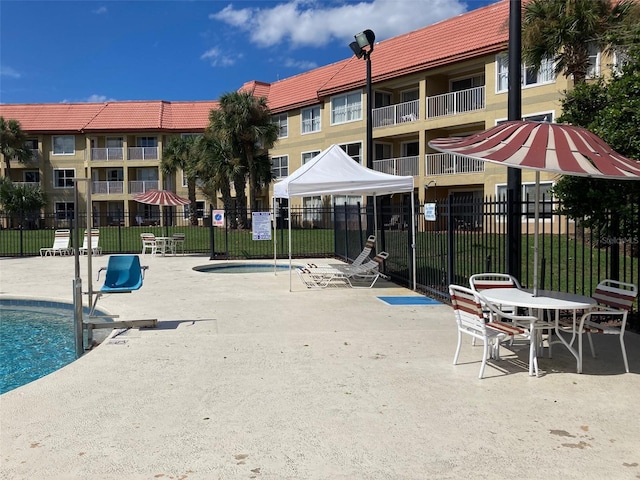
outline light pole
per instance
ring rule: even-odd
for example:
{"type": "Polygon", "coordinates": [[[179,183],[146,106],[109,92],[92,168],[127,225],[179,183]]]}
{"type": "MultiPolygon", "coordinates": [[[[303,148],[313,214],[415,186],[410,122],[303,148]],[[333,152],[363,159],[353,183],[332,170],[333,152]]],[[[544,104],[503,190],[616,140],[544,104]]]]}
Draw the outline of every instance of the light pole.
{"type": "MultiPolygon", "coordinates": [[[[371,80],[371,61],[370,57],[374,47],[375,35],[372,30],[368,29],[354,35],[355,41],[350,43],[349,46],[358,59],[364,58],[366,62],[366,94],[367,98],[366,121],[366,167],[373,170],[373,148],[372,125],[372,110],[373,106],[371,80]]],[[[377,220],[375,212],[376,209],[374,204],[374,217],[373,222],[367,221],[368,225],[374,225],[374,232],[377,236],[377,229],[376,224],[377,220]]],[[[375,197],[369,196],[367,199],[367,207],[375,202],[375,197]]]]}
{"type": "Polygon", "coordinates": [[[371,75],[371,61],[370,57],[374,48],[375,36],[373,30],[367,29],[354,36],[355,41],[351,42],[349,46],[357,58],[364,58],[366,62],[366,91],[367,99],[366,122],[366,166],[373,170],[373,150],[372,127],[372,111],[373,103],[372,98],[371,75]]]}

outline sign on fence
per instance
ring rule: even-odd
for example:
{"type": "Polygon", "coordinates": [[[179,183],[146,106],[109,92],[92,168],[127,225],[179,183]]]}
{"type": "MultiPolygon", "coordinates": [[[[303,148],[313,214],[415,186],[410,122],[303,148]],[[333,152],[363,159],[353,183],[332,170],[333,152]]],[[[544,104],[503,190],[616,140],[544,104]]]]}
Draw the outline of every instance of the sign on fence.
{"type": "Polygon", "coordinates": [[[252,236],[253,240],[271,240],[271,216],[270,212],[252,212],[252,236]]]}
{"type": "Polygon", "coordinates": [[[436,204],[434,203],[425,203],[424,206],[424,216],[426,221],[435,221],[436,219],[436,204]]]}
{"type": "Polygon", "coordinates": [[[212,224],[214,226],[224,226],[224,210],[215,210],[213,211],[212,224]]]}

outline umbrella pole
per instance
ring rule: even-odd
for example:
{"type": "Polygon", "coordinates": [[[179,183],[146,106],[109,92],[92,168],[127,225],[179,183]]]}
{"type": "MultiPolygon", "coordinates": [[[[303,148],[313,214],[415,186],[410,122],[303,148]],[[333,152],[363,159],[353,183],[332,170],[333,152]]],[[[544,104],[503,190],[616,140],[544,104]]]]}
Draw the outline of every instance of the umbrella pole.
{"type": "Polygon", "coordinates": [[[533,279],[533,295],[537,297],[538,289],[538,259],[539,255],[538,251],[539,239],[539,211],[540,189],[540,172],[536,169],[535,176],[535,191],[534,214],[534,256],[533,279]]]}

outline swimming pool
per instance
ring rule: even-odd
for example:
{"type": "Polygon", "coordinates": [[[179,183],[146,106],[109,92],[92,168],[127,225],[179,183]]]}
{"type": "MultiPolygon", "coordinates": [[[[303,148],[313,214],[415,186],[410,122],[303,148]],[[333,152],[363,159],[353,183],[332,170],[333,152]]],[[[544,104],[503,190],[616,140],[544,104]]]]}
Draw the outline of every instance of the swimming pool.
{"type": "Polygon", "coordinates": [[[208,273],[253,273],[281,271],[289,270],[289,265],[279,264],[274,267],[274,264],[254,263],[224,263],[226,264],[206,265],[193,267],[193,270],[208,273]]]}
{"type": "Polygon", "coordinates": [[[75,348],[73,305],[48,301],[34,300],[0,299],[0,395],[58,370],[76,359],[75,348]]]}

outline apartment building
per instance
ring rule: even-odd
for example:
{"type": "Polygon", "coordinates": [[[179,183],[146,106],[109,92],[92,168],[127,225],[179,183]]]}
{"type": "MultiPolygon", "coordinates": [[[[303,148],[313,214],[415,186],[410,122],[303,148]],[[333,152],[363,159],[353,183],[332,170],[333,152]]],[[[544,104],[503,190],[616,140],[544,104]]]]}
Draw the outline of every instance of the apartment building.
{"type": "MultiPolygon", "coordinates": [[[[430,151],[428,141],[438,137],[467,135],[487,129],[507,119],[507,99],[508,67],[507,56],[509,1],[502,1],[406,34],[376,43],[372,56],[372,98],[366,98],[366,64],[356,56],[275,82],[249,81],[238,88],[266,98],[281,134],[270,154],[276,179],[284,178],[331,144],[338,144],[356,161],[366,163],[366,106],[371,100],[373,109],[373,169],[388,173],[415,176],[415,198],[422,202],[450,195],[479,196],[501,194],[506,190],[506,167],[430,151]]],[[[164,178],[159,168],[163,146],[171,136],[202,133],[208,124],[208,114],[217,102],[157,102],[113,102],[90,104],[0,105],[0,114],[6,119],[18,119],[29,136],[34,155],[32,164],[12,163],[11,174],[14,181],[38,182],[46,188],[53,210],[61,215],[70,208],[73,177],[89,177],[94,211],[111,222],[133,223],[136,217],[149,218],[157,213],[131,199],[132,195],[150,188],[170,188],[186,196],[186,186],[179,173],[176,178],[164,178]]],[[[554,121],[560,113],[560,99],[572,82],[556,74],[550,62],[535,70],[522,64],[522,114],[525,119],[554,121]]],[[[522,171],[523,194],[533,194],[534,172],[522,171]]],[[[541,174],[543,191],[554,183],[555,176],[541,174]]],[[[592,74],[597,76],[600,65],[599,52],[594,52],[592,74]]],[[[328,199],[312,198],[302,200],[304,205],[316,205],[328,199]]],[[[269,206],[269,193],[265,191],[260,204],[269,206]]],[[[204,197],[197,208],[208,208],[204,197]]],[[[354,202],[362,199],[338,199],[354,202]]],[[[345,57],[350,53],[345,44],[345,57]]]]}

